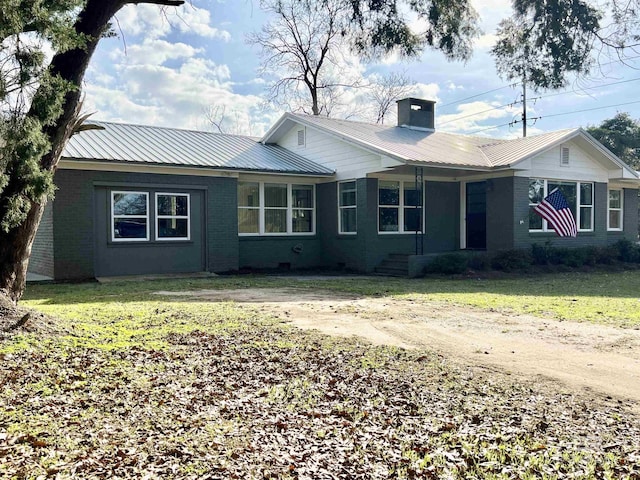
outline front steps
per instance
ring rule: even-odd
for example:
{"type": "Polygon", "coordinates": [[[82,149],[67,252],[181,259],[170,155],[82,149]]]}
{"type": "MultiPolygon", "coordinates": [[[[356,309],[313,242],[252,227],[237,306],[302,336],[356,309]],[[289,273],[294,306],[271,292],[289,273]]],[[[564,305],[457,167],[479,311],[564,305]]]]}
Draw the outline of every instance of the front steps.
{"type": "Polygon", "coordinates": [[[374,270],[376,274],[389,276],[404,277],[409,277],[409,254],[391,254],[386,258],[374,270]]]}

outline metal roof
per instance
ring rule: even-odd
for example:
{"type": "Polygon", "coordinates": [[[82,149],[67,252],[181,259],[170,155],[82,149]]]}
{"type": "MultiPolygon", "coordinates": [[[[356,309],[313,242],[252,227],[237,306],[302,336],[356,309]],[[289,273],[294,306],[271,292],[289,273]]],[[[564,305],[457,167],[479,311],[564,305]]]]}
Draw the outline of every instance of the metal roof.
{"type": "MultiPolygon", "coordinates": [[[[493,166],[489,160],[479,148],[492,140],[483,137],[459,135],[441,132],[414,129],[403,127],[373,124],[297,114],[284,114],[292,120],[313,126],[324,131],[355,142],[378,152],[412,163],[423,163],[455,166],[478,167],[489,168],[493,166]]],[[[493,142],[506,142],[498,139],[493,142]]],[[[268,134],[263,138],[263,142],[269,135],[268,134]]]]}
{"type": "Polygon", "coordinates": [[[199,167],[228,170],[313,175],[332,175],[333,171],[279,146],[261,144],[256,138],[207,132],[96,121],[89,122],[102,127],[105,130],[87,130],[72,136],[63,153],[63,157],[68,159],[91,160],[174,166],[199,167]]]}
{"type": "Polygon", "coordinates": [[[490,162],[492,166],[506,166],[514,164],[553,146],[566,141],[580,133],[580,129],[566,129],[538,135],[510,140],[505,142],[485,144],[480,147],[481,150],[490,162]]]}

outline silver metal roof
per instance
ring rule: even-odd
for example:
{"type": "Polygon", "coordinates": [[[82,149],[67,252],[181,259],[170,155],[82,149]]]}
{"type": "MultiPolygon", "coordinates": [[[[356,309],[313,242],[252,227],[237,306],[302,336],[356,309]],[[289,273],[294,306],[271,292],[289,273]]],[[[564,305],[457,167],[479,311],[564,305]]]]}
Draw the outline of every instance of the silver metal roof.
{"type": "Polygon", "coordinates": [[[106,161],[174,166],[199,167],[238,171],[317,175],[332,175],[333,171],[279,146],[261,144],[256,138],[207,132],[158,127],[134,125],[97,121],[89,122],[105,128],[102,130],[89,130],[73,135],[63,153],[63,158],[70,159],[106,161]]]}
{"type": "Polygon", "coordinates": [[[493,166],[478,147],[493,140],[482,137],[459,135],[447,133],[412,129],[404,127],[381,125],[297,114],[284,114],[292,120],[306,124],[355,142],[378,152],[412,163],[423,163],[455,166],[478,167],[489,168],[493,166]]]}
{"type": "Polygon", "coordinates": [[[505,166],[512,165],[526,158],[528,158],[559,143],[566,141],[579,134],[580,129],[566,129],[548,133],[496,143],[492,143],[480,146],[480,149],[490,162],[492,166],[505,166]]]}

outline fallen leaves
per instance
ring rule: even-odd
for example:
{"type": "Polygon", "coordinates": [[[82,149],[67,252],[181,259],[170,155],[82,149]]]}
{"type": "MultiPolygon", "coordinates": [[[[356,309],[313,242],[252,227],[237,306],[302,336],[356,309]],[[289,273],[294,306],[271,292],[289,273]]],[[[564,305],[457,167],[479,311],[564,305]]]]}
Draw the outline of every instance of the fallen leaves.
{"type": "MultiPolygon", "coordinates": [[[[9,478],[203,478],[216,479],[549,478],[640,478],[640,430],[638,418],[614,401],[604,404],[550,390],[533,382],[524,384],[495,373],[482,373],[453,366],[434,354],[362,345],[354,341],[340,341],[305,333],[245,315],[246,323],[213,332],[197,326],[198,319],[182,332],[169,332],[162,338],[166,348],[158,349],[132,345],[115,348],[97,348],[56,340],[5,355],[0,366],[0,475],[9,478]]],[[[176,306],[159,312],[169,321],[189,322],[189,315],[176,306]]]]}

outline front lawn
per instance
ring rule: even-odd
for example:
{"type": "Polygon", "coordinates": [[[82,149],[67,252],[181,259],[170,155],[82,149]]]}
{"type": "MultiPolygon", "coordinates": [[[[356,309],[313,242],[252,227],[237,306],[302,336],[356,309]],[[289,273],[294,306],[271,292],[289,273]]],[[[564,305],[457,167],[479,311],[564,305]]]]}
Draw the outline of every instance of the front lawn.
{"type": "Polygon", "coordinates": [[[432,352],[370,346],[354,340],[338,340],[298,330],[265,316],[254,307],[230,302],[169,301],[151,294],[155,291],[263,287],[321,288],[367,295],[396,295],[574,319],[637,326],[639,272],[616,274],[545,275],[542,279],[510,277],[498,280],[394,279],[297,280],[292,278],[236,277],[132,283],[30,286],[24,304],[58,317],[62,333],[22,332],[5,337],[0,343],[0,478],[122,478],[305,479],[449,478],[518,479],[591,478],[640,479],[640,420],[621,402],[574,395],[536,380],[522,381],[494,372],[457,366],[432,352]],[[602,308],[602,313],[587,315],[589,308],[602,308]]]}

